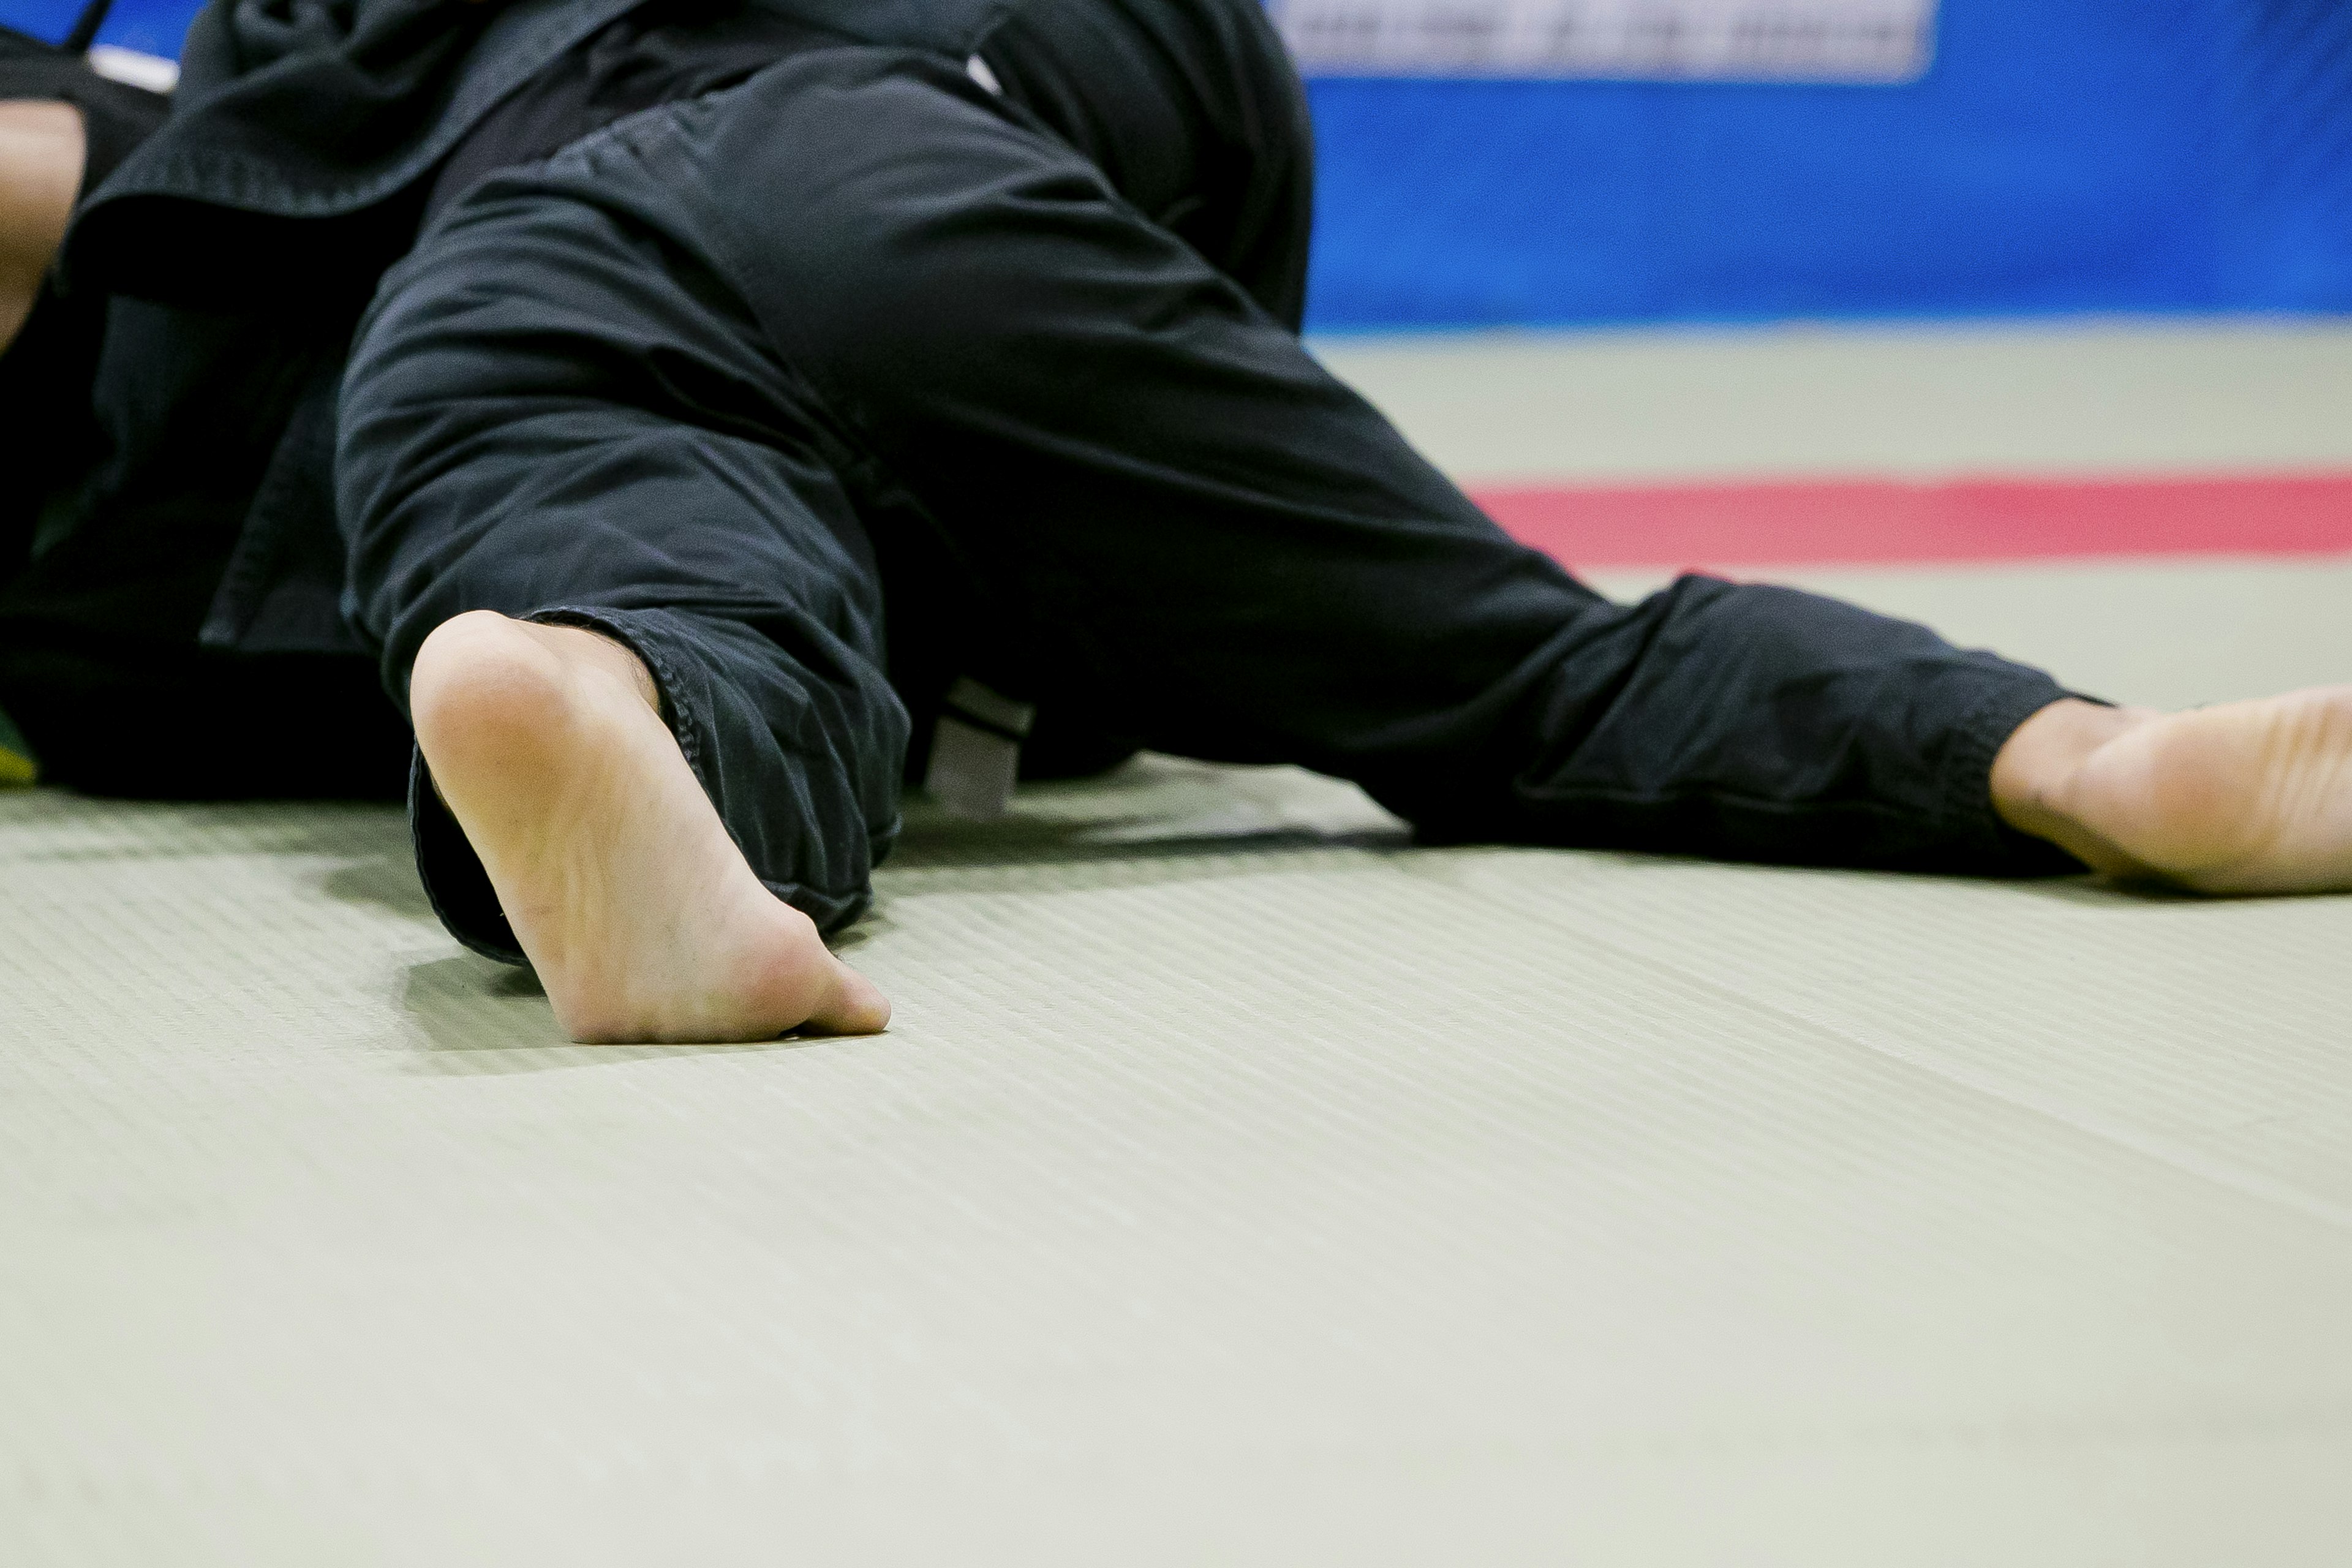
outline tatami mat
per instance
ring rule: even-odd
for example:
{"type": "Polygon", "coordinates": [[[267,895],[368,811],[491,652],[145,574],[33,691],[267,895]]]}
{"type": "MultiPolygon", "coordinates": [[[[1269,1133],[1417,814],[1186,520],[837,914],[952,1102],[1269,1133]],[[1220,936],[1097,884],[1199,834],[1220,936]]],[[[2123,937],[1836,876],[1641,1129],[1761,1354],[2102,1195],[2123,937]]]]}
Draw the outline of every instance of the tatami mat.
{"type": "Polygon", "coordinates": [[[1742,331],[1499,331],[1413,338],[1339,338],[1318,343],[1323,359],[1383,408],[1449,473],[1473,483],[1840,477],[1864,474],[1927,478],[1989,471],[2049,475],[2341,471],[2352,463],[2352,320],[2175,318],[2084,322],[1769,326],[1742,331]]]}
{"type": "MultiPolygon", "coordinates": [[[[2352,899],[2207,904],[2061,884],[2007,886],[1494,849],[1418,851],[1352,790],[1299,774],[1148,760],[1106,781],[1027,792],[1012,821],[982,828],[919,817],[850,954],[898,1004],[889,1036],[746,1047],[585,1048],[563,1045],[529,981],[460,953],[424,907],[396,813],[362,807],[142,806],[0,794],[0,1562],[34,1564],[868,1563],[1147,1564],[2336,1564],[2352,1526],[2352,899]]],[[[1806,579],[2003,646],[2116,697],[2173,703],[2352,675],[2352,564],[2209,563],[1809,574],[1806,579]]]]}

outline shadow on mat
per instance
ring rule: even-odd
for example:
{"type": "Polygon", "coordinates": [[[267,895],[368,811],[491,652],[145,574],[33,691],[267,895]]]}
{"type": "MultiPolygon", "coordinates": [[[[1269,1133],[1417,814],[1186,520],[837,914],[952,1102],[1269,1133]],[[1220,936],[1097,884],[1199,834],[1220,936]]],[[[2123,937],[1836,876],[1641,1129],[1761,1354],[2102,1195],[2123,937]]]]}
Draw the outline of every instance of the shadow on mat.
{"type": "Polygon", "coordinates": [[[437,920],[416,871],[404,826],[395,846],[336,868],[326,875],[321,885],[327,895],[343,902],[373,906],[402,917],[438,927],[437,920]]]}
{"type": "Polygon", "coordinates": [[[34,826],[58,836],[59,842],[30,849],[25,858],[53,862],[167,859],[228,855],[376,856],[405,852],[409,830],[401,808],[373,804],[282,802],[207,803],[144,802],[79,795],[63,790],[43,789],[0,799],[0,819],[14,826],[34,826]]]}
{"type": "Polygon", "coordinates": [[[415,963],[408,968],[401,1003],[424,1035],[424,1047],[416,1055],[416,1070],[458,1077],[567,1070],[711,1055],[738,1057],[793,1050],[824,1043],[823,1039],[797,1037],[736,1045],[580,1046],[566,1039],[558,1026],[536,976],[469,953],[415,963]]]}
{"type": "Polygon", "coordinates": [[[1078,865],[1112,860],[1158,860],[1276,854],[1327,849],[1391,850],[1409,847],[1411,836],[1402,828],[1325,833],[1301,827],[1241,827],[1219,832],[1210,824],[1171,825],[1162,817],[1139,816],[1070,822],[1011,817],[990,823],[961,822],[943,818],[910,825],[887,864],[892,869],[927,870],[1078,865]]]}
{"type": "Polygon", "coordinates": [[[918,793],[908,795],[901,838],[886,869],[919,872],[1089,867],[1129,862],[1144,880],[1184,877],[1183,862],[1198,862],[1216,869],[1191,874],[1229,874],[1247,860],[1318,851],[1387,851],[1409,845],[1410,831],[1353,787],[1294,768],[1222,766],[1146,753],[1103,775],[1022,785],[1009,815],[984,823],[955,816],[918,793]]]}
{"type": "Polygon", "coordinates": [[[1164,818],[1136,818],[1131,837],[1124,822],[1055,823],[1031,818],[990,824],[929,825],[909,833],[876,875],[877,910],[858,930],[887,915],[896,900],[934,894],[1035,894],[1128,889],[1336,868],[1401,854],[1411,847],[1403,831],[1321,832],[1304,828],[1243,826],[1239,831],[1212,832],[1194,823],[1172,831],[1164,818]]]}

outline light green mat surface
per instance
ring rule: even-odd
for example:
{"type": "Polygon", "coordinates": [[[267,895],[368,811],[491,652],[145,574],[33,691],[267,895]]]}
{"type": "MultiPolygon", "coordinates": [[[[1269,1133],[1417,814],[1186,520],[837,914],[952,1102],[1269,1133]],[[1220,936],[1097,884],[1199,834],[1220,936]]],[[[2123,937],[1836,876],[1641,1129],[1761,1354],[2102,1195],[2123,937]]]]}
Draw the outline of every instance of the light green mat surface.
{"type": "MultiPolygon", "coordinates": [[[[887,1037],[733,1048],[572,1048],[526,982],[460,953],[430,920],[388,810],[95,805],[48,793],[0,796],[0,1554],[6,1564],[731,1563],[1118,1564],[2341,1564],[2352,1519],[2352,899],[2214,905],[2108,893],[1500,850],[1412,852],[1352,791],[1300,776],[1158,762],[1101,784],[1034,793],[997,828],[919,824],[850,953],[899,1004],[887,1037]]],[[[2080,667],[2120,697],[2178,700],[2352,674],[2352,568],[2275,565],[1846,577],[1839,586],[2080,667]]]]}
{"type": "Polygon", "coordinates": [[[1990,473],[2027,476],[2345,471],[2352,456],[2352,318],[2159,318],[2098,321],[1796,324],[1723,329],[1480,332],[1319,340],[1316,348],[1328,364],[1370,397],[1451,475],[1483,483],[1849,478],[1990,473]]]}

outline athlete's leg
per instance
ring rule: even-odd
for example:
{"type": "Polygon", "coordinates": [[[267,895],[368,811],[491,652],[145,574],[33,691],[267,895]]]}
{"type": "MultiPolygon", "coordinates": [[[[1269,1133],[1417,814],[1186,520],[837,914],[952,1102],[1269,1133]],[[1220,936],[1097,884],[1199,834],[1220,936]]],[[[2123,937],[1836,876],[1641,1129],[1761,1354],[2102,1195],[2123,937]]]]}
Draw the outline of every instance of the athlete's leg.
{"type": "MultiPolygon", "coordinates": [[[[2011,871],[2072,864],[2042,838],[2002,821],[1990,784],[1994,757],[2064,694],[2045,677],[1830,600],[1693,579],[1638,607],[1612,606],[1501,535],[1236,284],[1137,210],[1033,117],[982,92],[955,61],[847,49],[780,67],[736,91],[628,125],[466,197],[388,283],[346,385],[341,471],[361,613],[413,707],[478,881],[475,913],[506,911],[576,1033],[646,1036],[872,1024],[879,1006],[745,880],[839,921],[854,913],[888,825],[904,717],[881,682],[864,527],[882,496],[913,494],[993,588],[1018,653],[1079,669],[1070,685],[1171,748],[1244,760],[1298,760],[1360,780],[1433,834],[1648,847],[1775,858],[2011,871]],[[467,614],[485,609],[572,626],[585,640],[467,614]]],[[[428,784],[417,800],[429,877],[438,814],[428,784]]]]}
{"type": "Polygon", "coordinates": [[[626,645],[586,626],[533,624],[479,610],[446,622],[425,639],[413,669],[412,715],[439,797],[463,830],[567,1032],[580,1041],[758,1040],[803,1025],[831,1033],[867,1033],[886,1026],[890,1009],[877,989],[830,955],[811,920],[764,886],[733,841],[665,717],[651,668],[626,645]]]}
{"type": "MultiPolygon", "coordinates": [[[[755,306],[895,474],[954,536],[1029,641],[1037,691],[1084,672],[1077,693],[1161,748],[1244,761],[1292,760],[1357,780],[1432,837],[1612,846],[1787,861],[2018,874],[2089,863],[2218,888],[2336,886],[2352,876],[2352,815],[2342,804],[2352,744],[2340,692],[2150,724],[2069,703],[2044,674],[1948,644],[1923,628],[1792,591],[1690,578],[1638,606],[1610,605],[1503,534],[1310,358],[1281,322],[1066,147],[1035,135],[1036,115],[899,71],[772,101],[761,130],[829,177],[790,217],[823,247],[763,234],[755,306]],[[922,160],[864,132],[890,115],[927,126],[922,160]],[[2263,851],[2217,839],[2218,826],[2252,819],[2263,851]],[[2083,748],[2110,724],[2136,736],[2083,748]]],[[[1105,0],[1104,11],[1255,17],[1255,7],[1219,0],[1105,0]]],[[[753,179],[777,158],[746,132],[719,156],[753,179]]]]}
{"type": "Polygon", "coordinates": [[[894,835],[906,717],[879,668],[880,607],[870,548],[837,476],[855,464],[706,260],[731,185],[679,155],[670,120],[656,116],[582,143],[539,169],[494,177],[455,204],[386,281],[356,346],[344,390],[338,466],[358,619],[413,715],[424,764],[412,795],[421,868],[444,920],[473,946],[534,963],[563,1025],[578,1039],[766,1038],[800,1025],[846,1032],[881,1027],[887,1005],[826,951],[820,937],[866,907],[870,869],[894,835]]]}
{"type": "Polygon", "coordinates": [[[1242,0],[1023,0],[986,38],[979,57],[1006,98],[1093,164],[1126,204],[1183,242],[1293,332],[1303,324],[1313,208],[1313,148],[1307,102],[1278,36],[1265,22],[1263,7],[1242,0]]]}
{"type": "MultiPolygon", "coordinates": [[[[175,797],[377,795],[398,787],[407,745],[399,717],[377,694],[366,662],[346,656],[281,654],[247,656],[199,648],[196,636],[227,557],[230,539],[192,521],[205,507],[152,496],[144,507],[82,509],[82,484],[105,447],[90,407],[109,301],[89,290],[65,297],[47,286],[50,259],[79,193],[103,180],[165,116],[167,99],[98,77],[75,53],[0,28],[0,278],[26,320],[0,354],[0,446],[11,459],[0,474],[0,705],[29,741],[44,779],[99,793],[175,797]],[[27,563],[37,533],[44,552],[27,563]]],[[[254,387],[213,386],[211,396],[240,403],[254,387]]]]}

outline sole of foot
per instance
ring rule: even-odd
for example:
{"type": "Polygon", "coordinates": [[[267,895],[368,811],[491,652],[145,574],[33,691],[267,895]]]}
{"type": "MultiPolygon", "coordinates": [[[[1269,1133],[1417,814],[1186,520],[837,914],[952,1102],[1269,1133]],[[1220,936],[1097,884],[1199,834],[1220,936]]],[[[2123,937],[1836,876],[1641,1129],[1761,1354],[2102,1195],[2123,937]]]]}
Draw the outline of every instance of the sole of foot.
{"type": "Polygon", "coordinates": [[[411,709],[419,743],[441,795],[478,856],[566,1033],[582,1043],[759,1041],[793,1031],[859,1035],[884,1029],[891,1010],[877,987],[832,955],[810,919],[776,898],[750,869],[660,716],[652,679],[627,648],[587,629],[532,625],[475,611],[444,623],[423,644],[412,675],[411,709]]]}
{"type": "Polygon", "coordinates": [[[2331,687],[2147,718],[2101,743],[2082,760],[2051,801],[2123,858],[2117,865],[2093,865],[2123,878],[2158,881],[2210,895],[2262,895],[2352,891],[2352,687],[2331,687]]]}

